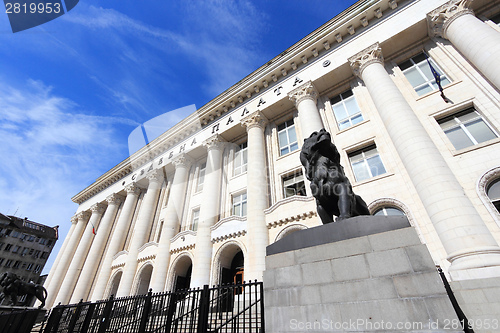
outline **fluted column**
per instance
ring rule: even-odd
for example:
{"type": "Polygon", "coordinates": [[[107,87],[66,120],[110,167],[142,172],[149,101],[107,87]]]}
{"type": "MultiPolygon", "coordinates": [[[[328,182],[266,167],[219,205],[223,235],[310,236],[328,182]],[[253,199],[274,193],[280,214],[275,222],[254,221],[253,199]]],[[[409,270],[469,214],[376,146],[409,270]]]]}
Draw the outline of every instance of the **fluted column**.
{"type": "Polygon", "coordinates": [[[149,183],[148,188],[142,203],[138,218],[135,224],[134,233],[130,244],[128,253],[124,268],[124,271],[118,288],[117,295],[118,297],[130,295],[134,278],[136,273],[138,256],[140,247],[145,244],[153,221],[158,202],[161,187],[163,180],[163,171],[161,170],[156,170],[147,176],[149,183]]]}
{"type": "Polygon", "coordinates": [[[248,260],[248,272],[245,272],[245,279],[262,281],[265,265],[266,247],[269,243],[268,229],[266,223],[264,210],[268,207],[267,182],[268,179],[266,163],[264,130],[267,123],[266,117],[258,110],[241,120],[242,126],[246,126],[248,138],[248,159],[247,182],[247,220],[248,236],[250,244],[248,254],[246,260],[248,260]]]}
{"type": "Polygon", "coordinates": [[[57,270],[53,273],[53,277],[47,289],[46,307],[51,308],[54,304],[59,291],[62,283],[66,275],[67,271],[77,247],[80,242],[86,224],[90,216],[89,212],[81,212],[76,215],[76,218],[72,218],[72,223],[76,223],[76,224],[68,242],[65,250],[62,254],[60,262],[57,266],[57,270]]]}
{"type": "Polygon", "coordinates": [[[451,263],[450,272],[452,276],[464,278],[478,273],[470,270],[482,267],[494,267],[498,270],[500,263],[500,249],[460,184],[414,112],[388,74],[384,67],[381,49],[377,43],[354,56],[349,59],[353,71],[364,81],[395,147],[408,173],[448,255],[448,259],[451,263]]]}
{"type": "Polygon", "coordinates": [[[155,293],[164,291],[167,275],[170,259],[170,239],[175,236],[178,229],[183,210],[189,173],[189,169],[192,163],[192,159],[187,154],[183,154],[172,161],[175,166],[175,174],[171,186],[167,206],[164,212],[164,223],[161,232],[155,265],[152,275],[151,282],[151,287],[155,293]]]}
{"type": "Polygon", "coordinates": [[[452,0],[434,10],[427,15],[430,36],[439,36],[447,39],[484,75],[495,85],[497,89],[500,89],[500,33],[476,17],[471,9],[469,9],[470,0],[452,0]]]}
{"type": "Polygon", "coordinates": [[[124,204],[112,235],[110,237],[110,243],[106,251],[96,283],[91,299],[93,301],[101,300],[104,296],[107,284],[111,274],[111,267],[114,255],[120,251],[123,247],[127,238],[122,235],[126,235],[131,223],[137,203],[140,192],[140,189],[134,182],[126,187],[125,189],[127,193],[124,204]]]}
{"type": "Polygon", "coordinates": [[[298,117],[299,119],[301,132],[304,139],[308,138],[312,133],[321,129],[324,128],[317,105],[318,92],[311,81],[309,81],[304,84],[296,88],[288,93],[289,98],[295,105],[298,111],[298,117]]]}
{"type": "Polygon", "coordinates": [[[56,303],[60,302],[63,304],[67,304],[71,298],[74,288],[79,277],[84,263],[87,257],[90,247],[95,236],[92,231],[94,227],[97,227],[101,219],[103,213],[105,209],[104,205],[98,203],[91,206],[91,216],[72,259],[63,282],[56,298],[56,303]]]}
{"type": "Polygon", "coordinates": [[[98,265],[101,260],[106,243],[110,235],[111,229],[119,206],[122,201],[122,197],[116,194],[112,194],[106,198],[108,205],[93,241],[82,270],[81,273],[70,300],[70,303],[76,303],[81,299],[87,300],[91,285],[95,277],[98,265]]]}
{"type": "Polygon", "coordinates": [[[200,209],[200,220],[197,232],[194,263],[192,272],[191,285],[192,288],[199,287],[209,284],[210,280],[212,249],[211,234],[210,227],[218,220],[220,200],[222,165],[222,154],[224,146],[223,138],[216,134],[203,143],[208,151],[205,178],[203,186],[203,200],[200,209]]]}

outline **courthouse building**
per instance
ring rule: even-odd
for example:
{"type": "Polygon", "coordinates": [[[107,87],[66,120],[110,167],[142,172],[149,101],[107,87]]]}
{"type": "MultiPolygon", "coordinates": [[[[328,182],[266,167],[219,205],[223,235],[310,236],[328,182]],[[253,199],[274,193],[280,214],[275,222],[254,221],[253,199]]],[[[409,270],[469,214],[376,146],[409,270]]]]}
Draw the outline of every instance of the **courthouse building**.
{"type": "Polygon", "coordinates": [[[266,246],[295,231],[320,225],[315,202],[299,160],[301,144],[313,132],[325,127],[330,132],[354,191],[366,201],[372,214],[405,214],[436,262],[454,282],[500,276],[500,80],[500,0],[360,0],[196,111],[106,173],[72,199],[80,205],[45,285],[49,294],[47,306],[66,303],[145,293],[150,287],[155,292],[238,281],[262,280],[265,263],[266,246]],[[430,67],[436,71],[443,89],[442,94],[430,67]]]}

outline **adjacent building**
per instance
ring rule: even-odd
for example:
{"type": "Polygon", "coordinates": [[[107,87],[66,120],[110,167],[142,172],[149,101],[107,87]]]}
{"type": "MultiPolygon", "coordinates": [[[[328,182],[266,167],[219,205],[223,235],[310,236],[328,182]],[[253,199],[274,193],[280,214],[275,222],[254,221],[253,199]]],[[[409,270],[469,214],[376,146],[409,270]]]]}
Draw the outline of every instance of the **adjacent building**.
{"type": "MultiPolygon", "coordinates": [[[[40,275],[42,271],[58,237],[58,226],[51,227],[38,223],[32,221],[27,218],[21,218],[14,216],[8,216],[0,213],[0,276],[6,272],[12,272],[19,276],[23,281],[43,284],[43,279],[40,275]]],[[[19,301],[24,302],[25,296],[19,301]]],[[[10,302],[10,300],[5,300],[2,302],[10,302]]]]}
{"type": "Polygon", "coordinates": [[[71,228],[46,282],[49,295],[48,306],[65,303],[144,293],[151,287],[154,292],[246,280],[262,280],[266,246],[295,231],[320,225],[312,195],[299,160],[300,145],[313,132],[325,127],[330,132],[355,192],[363,197],[373,214],[405,214],[436,262],[454,282],[500,277],[500,26],[500,0],[360,0],[186,118],[109,171],[72,198],[80,207],[71,221],[71,228]]]}

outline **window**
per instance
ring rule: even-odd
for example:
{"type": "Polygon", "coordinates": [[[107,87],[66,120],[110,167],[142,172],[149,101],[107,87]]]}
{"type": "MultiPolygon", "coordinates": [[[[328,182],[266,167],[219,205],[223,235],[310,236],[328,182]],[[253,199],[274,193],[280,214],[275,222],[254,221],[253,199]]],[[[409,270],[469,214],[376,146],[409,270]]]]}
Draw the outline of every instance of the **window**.
{"type": "Polygon", "coordinates": [[[20,246],[16,246],[18,245],[14,246],[14,247],[12,251],[12,253],[18,253],[18,252],[20,248],[20,246]]]}
{"type": "Polygon", "coordinates": [[[306,193],[304,179],[302,172],[296,174],[288,176],[283,178],[283,182],[284,198],[290,197],[295,195],[306,196],[306,193]]]}
{"type": "Polygon", "coordinates": [[[373,145],[348,155],[356,180],[360,181],[374,177],[385,173],[386,171],[375,145],[373,145]]]}
{"type": "Polygon", "coordinates": [[[232,212],[233,210],[233,215],[240,216],[246,216],[247,212],[247,196],[246,192],[238,195],[233,196],[233,207],[232,212]]]}
{"type": "Polygon", "coordinates": [[[46,244],[47,240],[44,238],[40,238],[39,241],[39,243],[43,245],[46,244]]]}
{"type": "Polygon", "coordinates": [[[4,259],[5,258],[0,258],[0,265],[3,263],[4,259]]]}
{"type": "Polygon", "coordinates": [[[48,240],[46,246],[50,246],[54,243],[53,242],[52,240],[48,240]]]}
{"type": "Polygon", "coordinates": [[[7,244],[4,250],[5,251],[10,251],[10,249],[11,249],[13,245],[11,244],[7,244]]]}
{"type": "Polygon", "coordinates": [[[360,110],[352,91],[353,90],[349,90],[331,99],[331,102],[334,114],[340,131],[364,120],[360,110]]]}
{"type": "Polygon", "coordinates": [[[285,155],[298,149],[298,145],[297,140],[295,128],[293,119],[291,119],[278,126],[278,136],[279,140],[280,156],[285,155]]]}
{"type": "Polygon", "coordinates": [[[22,256],[26,255],[29,251],[30,249],[25,247],[22,252],[21,254],[22,256]]]}
{"type": "Polygon", "coordinates": [[[432,66],[440,76],[441,82],[441,86],[444,86],[450,83],[450,81],[443,72],[432,59],[427,57],[424,53],[421,53],[398,65],[404,74],[419,96],[423,95],[429,92],[440,89],[439,88],[432,74],[427,58],[432,65],[432,66]]]}
{"type": "Polygon", "coordinates": [[[489,198],[499,213],[500,211],[500,180],[496,180],[488,187],[487,192],[489,198]]]}
{"type": "Polygon", "coordinates": [[[0,251],[2,249],[5,244],[6,243],[0,243],[0,251]]]}
{"type": "Polygon", "coordinates": [[[12,230],[11,229],[7,229],[5,232],[5,235],[8,236],[11,234],[12,230]]]}
{"type": "Polygon", "coordinates": [[[26,268],[26,270],[30,271],[33,267],[33,263],[29,263],[26,268]]]}
{"type": "Polygon", "coordinates": [[[247,144],[246,142],[244,143],[239,145],[239,149],[238,150],[235,154],[234,161],[234,176],[245,173],[247,171],[248,153],[247,144]]]}
{"type": "Polygon", "coordinates": [[[14,230],[13,232],[12,230],[11,237],[15,238],[19,237],[20,233],[19,232],[14,230]]]}
{"type": "Polygon", "coordinates": [[[10,259],[6,261],[5,266],[6,267],[10,267],[12,264],[12,259],[11,261],[10,259]]]}
{"type": "Polygon", "coordinates": [[[19,268],[19,267],[21,263],[21,261],[16,261],[13,266],[12,268],[15,269],[19,268]]]}
{"type": "Polygon", "coordinates": [[[206,168],[206,162],[205,162],[200,165],[198,180],[197,188],[196,191],[198,192],[203,190],[203,186],[205,174],[206,168]]]}
{"type": "Polygon", "coordinates": [[[36,250],[33,255],[35,258],[38,258],[40,254],[40,250],[36,250]]]}
{"type": "Polygon", "coordinates": [[[193,210],[192,214],[192,218],[190,228],[190,230],[195,231],[197,231],[199,219],[200,210],[198,209],[194,210],[193,210]]]}
{"type": "Polygon", "coordinates": [[[438,122],[445,133],[454,146],[456,150],[462,149],[471,146],[499,137],[492,128],[486,121],[473,107],[464,111],[439,120],[438,122]]]}
{"type": "Polygon", "coordinates": [[[376,212],[372,215],[379,216],[403,216],[405,215],[404,212],[397,208],[393,207],[382,207],[375,211],[376,212]]]}
{"type": "Polygon", "coordinates": [[[42,259],[46,259],[48,257],[49,253],[47,252],[42,252],[41,257],[42,259]]]}
{"type": "Polygon", "coordinates": [[[41,265],[36,265],[34,271],[36,273],[40,272],[40,271],[42,267],[41,265]]]}

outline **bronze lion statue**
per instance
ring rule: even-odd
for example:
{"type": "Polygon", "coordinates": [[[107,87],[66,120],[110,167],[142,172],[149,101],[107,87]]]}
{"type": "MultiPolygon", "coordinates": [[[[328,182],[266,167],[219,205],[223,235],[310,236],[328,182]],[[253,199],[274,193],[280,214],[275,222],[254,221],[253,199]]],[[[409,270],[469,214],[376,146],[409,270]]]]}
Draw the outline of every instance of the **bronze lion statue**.
{"type": "Polygon", "coordinates": [[[316,199],[318,214],[323,224],[334,222],[334,216],[337,216],[337,221],[355,216],[364,215],[370,215],[367,205],[361,197],[353,193],[351,184],[345,175],[344,170],[340,163],[340,155],[336,147],[331,141],[331,136],[325,129],[312,133],[309,138],[305,139],[300,155],[300,160],[305,169],[306,178],[310,181],[310,185],[313,195],[316,199]]]}
{"type": "Polygon", "coordinates": [[[10,272],[6,272],[0,276],[0,287],[2,288],[2,292],[0,295],[0,301],[2,301],[5,297],[9,296],[11,300],[11,304],[16,307],[17,301],[18,296],[26,295],[31,296],[36,296],[37,299],[40,300],[41,304],[38,308],[43,308],[45,305],[45,301],[47,296],[47,292],[45,288],[41,285],[27,282],[23,281],[14,273],[10,272]]]}

